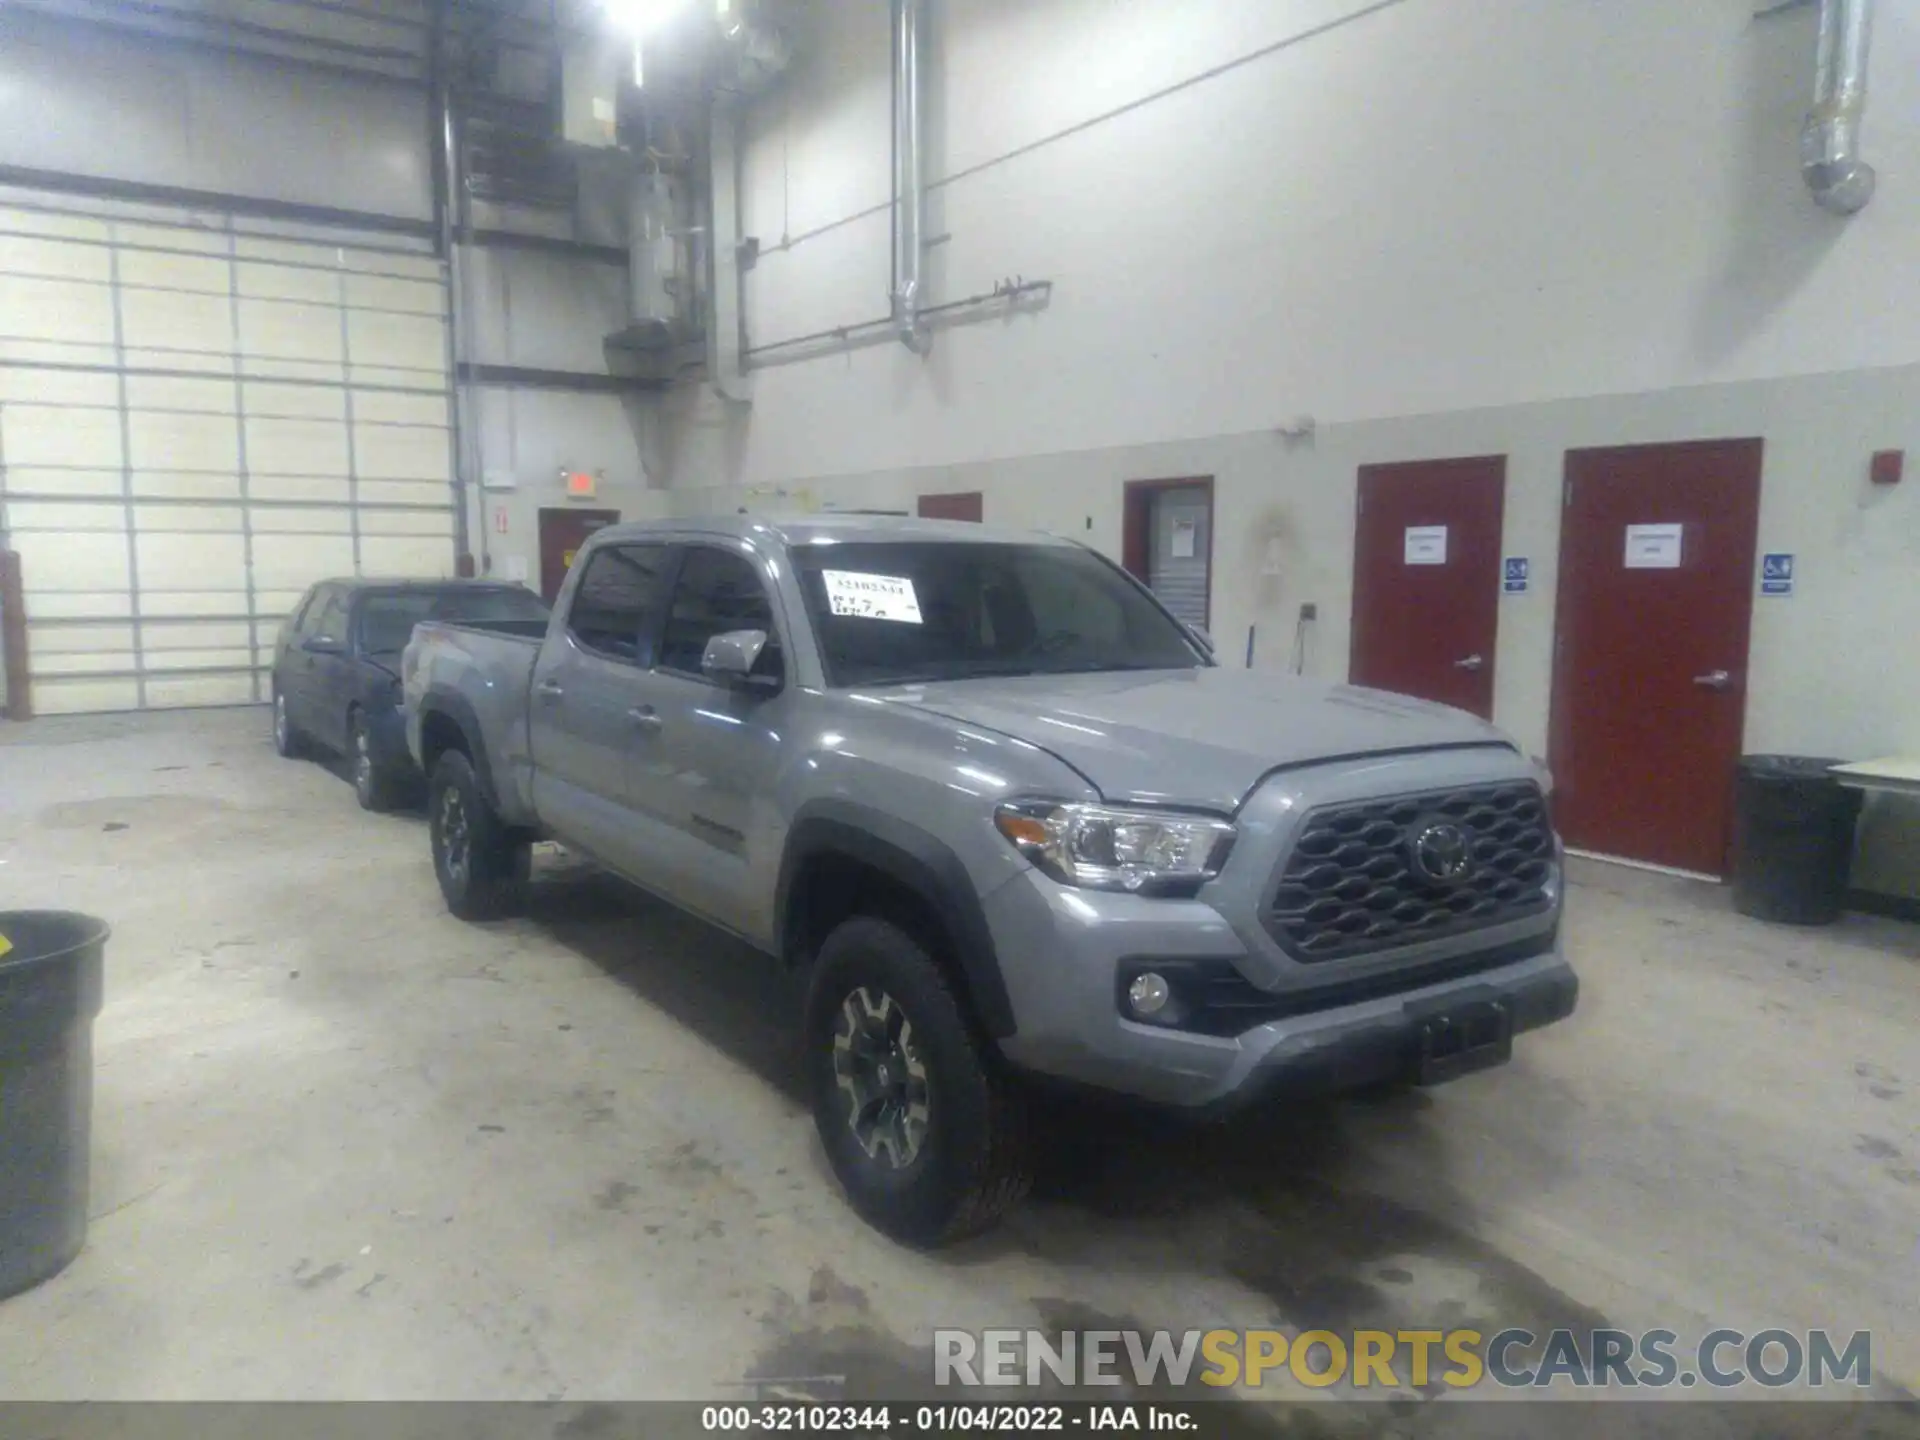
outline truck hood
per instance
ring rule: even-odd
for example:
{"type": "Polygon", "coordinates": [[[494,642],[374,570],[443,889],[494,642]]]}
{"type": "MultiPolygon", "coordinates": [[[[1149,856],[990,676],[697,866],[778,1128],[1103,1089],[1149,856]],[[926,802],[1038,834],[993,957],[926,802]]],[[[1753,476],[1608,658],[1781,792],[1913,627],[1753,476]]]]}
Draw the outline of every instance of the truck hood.
{"type": "Polygon", "coordinates": [[[1018,739],[1050,752],[1088,779],[1107,800],[1193,805],[1230,812],[1269,771],[1316,762],[1466,745],[1516,746],[1498,729],[1462,711],[1403,696],[1268,673],[1212,667],[1189,670],[1114,672],[962,680],[872,689],[868,696],[1018,739]]]}

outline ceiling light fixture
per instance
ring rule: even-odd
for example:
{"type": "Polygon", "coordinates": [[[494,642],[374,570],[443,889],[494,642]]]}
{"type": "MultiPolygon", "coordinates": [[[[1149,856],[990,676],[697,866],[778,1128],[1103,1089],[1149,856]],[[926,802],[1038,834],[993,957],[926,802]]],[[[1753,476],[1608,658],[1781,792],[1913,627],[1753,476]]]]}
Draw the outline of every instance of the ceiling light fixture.
{"type": "Polygon", "coordinates": [[[687,8],[691,0],[603,0],[603,7],[610,22],[635,38],[643,37],[658,30],[687,8]]]}

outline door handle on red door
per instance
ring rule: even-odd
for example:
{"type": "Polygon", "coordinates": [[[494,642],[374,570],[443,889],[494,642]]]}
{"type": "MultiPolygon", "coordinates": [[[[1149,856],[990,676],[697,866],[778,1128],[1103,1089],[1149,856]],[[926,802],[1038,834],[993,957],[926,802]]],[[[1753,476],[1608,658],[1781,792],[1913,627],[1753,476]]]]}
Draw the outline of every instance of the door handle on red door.
{"type": "Polygon", "coordinates": [[[1484,664],[1483,657],[1478,654],[1473,654],[1455,662],[1455,668],[1471,671],[1478,671],[1484,664]]]}
{"type": "Polygon", "coordinates": [[[1720,691],[1731,689],[1732,679],[1729,672],[1725,670],[1715,670],[1706,674],[1695,676],[1693,681],[1695,685],[1720,691]]]}
{"type": "Polygon", "coordinates": [[[631,708],[626,714],[636,727],[647,733],[657,732],[662,726],[662,720],[650,705],[631,708]]]}

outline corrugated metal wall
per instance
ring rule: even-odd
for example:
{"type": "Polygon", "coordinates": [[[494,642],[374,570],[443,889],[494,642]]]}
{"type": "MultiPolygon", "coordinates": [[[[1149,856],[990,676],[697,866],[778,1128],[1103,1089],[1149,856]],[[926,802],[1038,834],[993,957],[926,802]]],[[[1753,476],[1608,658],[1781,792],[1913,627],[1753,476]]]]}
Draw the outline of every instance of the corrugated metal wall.
{"type": "Polygon", "coordinates": [[[23,558],[35,711],[42,714],[261,701],[276,627],[308,582],[339,573],[450,575],[454,565],[444,273],[425,246],[280,226],[271,235],[230,219],[15,196],[0,202],[0,529],[23,558]]]}

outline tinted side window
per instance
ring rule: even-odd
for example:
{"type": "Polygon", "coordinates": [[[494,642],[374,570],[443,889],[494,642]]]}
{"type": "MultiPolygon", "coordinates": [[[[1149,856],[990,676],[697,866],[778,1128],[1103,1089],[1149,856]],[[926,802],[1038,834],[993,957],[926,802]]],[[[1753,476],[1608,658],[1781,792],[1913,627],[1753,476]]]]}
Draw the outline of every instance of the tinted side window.
{"type": "Polygon", "coordinates": [[[664,599],[670,552],[662,545],[606,546],[594,551],[575,591],[568,616],[568,630],[582,647],[607,657],[642,665],[653,664],[652,647],[664,599]]]}
{"type": "Polygon", "coordinates": [[[319,592],[319,587],[313,587],[302,597],[288,623],[289,634],[299,635],[305,633],[306,622],[315,611],[315,602],[319,592]]]}
{"type": "Polygon", "coordinates": [[[765,588],[753,564],[740,553],[706,547],[688,549],[675,588],[659,662],[663,668],[699,675],[708,640],[727,631],[754,629],[766,632],[770,640],[756,671],[777,677],[781,672],[775,623],[765,588]]]}
{"type": "Polygon", "coordinates": [[[316,616],[306,628],[306,635],[330,638],[344,643],[348,635],[347,597],[338,591],[328,593],[316,616]]]}

